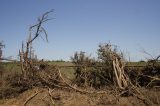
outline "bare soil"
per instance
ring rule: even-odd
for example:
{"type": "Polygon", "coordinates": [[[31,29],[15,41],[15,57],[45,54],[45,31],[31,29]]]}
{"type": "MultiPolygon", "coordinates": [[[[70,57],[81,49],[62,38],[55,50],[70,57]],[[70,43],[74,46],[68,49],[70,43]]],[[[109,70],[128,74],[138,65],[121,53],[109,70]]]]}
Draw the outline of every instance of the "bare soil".
{"type": "MultiPolygon", "coordinates": [[[[49,92],[47,88],[33,88],[35,89],[31,89],[24,92],[15,98],[7,99],[0,100],[0,106],[40,106],[147,106],[147,104],[143,101],[134,96],[124,97],[119,97],[114,95],[110,92],[103,94],[82,94],[78,92],[61,89],[55,89],[51,90],[51,95],[49,95],[49,92]],[[35,93],[38,92],[38,93],[36,96],[35,93]],[[35,96],[31,98],[34,94],[35,96]]],[[[159,106],[158,105],[160,101],[160,92],[154,91],[153,90],[151,91],[147,90],[149,91],[144,91],[146,94],[147,98],[149,98],[154,104],[152,105],[157,106],[159,106]]]]}

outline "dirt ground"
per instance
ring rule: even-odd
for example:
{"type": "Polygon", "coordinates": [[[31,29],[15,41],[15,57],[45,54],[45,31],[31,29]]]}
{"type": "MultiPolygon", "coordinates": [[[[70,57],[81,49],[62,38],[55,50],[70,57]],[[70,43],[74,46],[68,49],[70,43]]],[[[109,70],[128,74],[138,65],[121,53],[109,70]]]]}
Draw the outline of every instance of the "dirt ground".
{"type": "MultiPolygon", "coordinates": [[[[46,88],[33,88],[35,89],[28,90],[18,96],[14,98],[8,99],[0,100],[0,106],[148,106],[144,102],[136,97],[131,96],[127,97],[117,97],[111,93],[110,92],[103,94],[83,94],[73,91],[58,89],[50,90],[50,91],[46,88]],[[51,92],[50,94],[48,93],[51,92]]],[[[148,95],[148,98],[153,99],[154,106],[158,106],[158,105],[160,101],[159,94],[160,94],[159,92],[157,93],[150,92],[150,98],[148,95]]]]}

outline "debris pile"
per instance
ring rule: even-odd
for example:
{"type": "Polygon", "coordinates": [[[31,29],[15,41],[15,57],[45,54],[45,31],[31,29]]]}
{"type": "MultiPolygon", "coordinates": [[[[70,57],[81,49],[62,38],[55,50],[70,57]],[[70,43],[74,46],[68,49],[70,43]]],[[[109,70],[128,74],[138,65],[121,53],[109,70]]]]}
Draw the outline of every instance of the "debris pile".
{"type": "Polygon", "coordinates": [[[109,86],[113,85],[111,86],[117,85],[120,89],[124,89],[127,88],[129,79],[124,71],[125,63],[124,59],[122,54],[118,53],[117,48],[112,48],[112,45],[108,44],[104,44],[106,45],[99,45],[98,54],[98,60],[93,59],[88,56],[86,56],[84,52],[79,52],[81,53],[76,52],[72,58],[71,57],[73,63],[77,66],[75,70],[75,80],[78,85],[91,86],[97,88],[95,87],[109,86]]]}

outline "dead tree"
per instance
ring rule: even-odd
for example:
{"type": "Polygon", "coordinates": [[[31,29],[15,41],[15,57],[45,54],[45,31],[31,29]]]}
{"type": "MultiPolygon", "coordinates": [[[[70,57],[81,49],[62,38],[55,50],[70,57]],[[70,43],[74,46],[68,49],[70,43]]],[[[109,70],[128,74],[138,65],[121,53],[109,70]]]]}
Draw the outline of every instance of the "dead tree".
{"type": "Polygon", "coordinates": [[[22,74],[25,80],[26,78],[27,80],[27,76],[30,72],[29,71],[32,67],[32,44],[34,40],[40,36],[42,37],[42,33],[45,37],[47,42],[48,42],[48,36],[46,31],[42,26],[42,24],[52,19],[48,18],[48,16],[52,11],[53,13],[53,10],[49,11],[45,13],[40,17],[39,16],[37,24],[34,25],[29,28],[29,37],[26,43],[25,42],[25,46],[23,42],[22,43],[22,47],[20,51],[19,49],[20,62],[21,64],[22,74]]]}

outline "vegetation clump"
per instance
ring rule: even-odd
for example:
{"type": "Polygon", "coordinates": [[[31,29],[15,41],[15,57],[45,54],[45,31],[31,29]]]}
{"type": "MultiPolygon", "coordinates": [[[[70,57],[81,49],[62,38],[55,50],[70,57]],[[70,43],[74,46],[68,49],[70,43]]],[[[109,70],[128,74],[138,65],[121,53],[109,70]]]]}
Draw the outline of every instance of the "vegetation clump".
{"type": "MultiPolygon", "coordinates": [[[[114,47],[110,44],[106,44],[102,45],[99,45],[98,54],[98,59],[96,60],[90,57],[85,55],[85,52],[80,52],[79,54],[77,51],[71,59],[73,63],[77,66],[75,69],[75,77],[76,75],[75,82],[78,84],[76,85],[91,86],[97,88],[99,88],[105,86],[109,86],[119,84],[120,87],[123,82],[119,83],[115,83],[116,81],[117,80],[121,81],[122,79],[116,79],[117,76],[118,78],[118,75],[116,76],[117,73],[115,73],[114,63],[113,63],[115,60],[119,63],[118,66],[121,70],[122,71],[123,71],[124,65],[124,59],[122,53],[118,53],[118,51],[116,47],[114,47]]],[[[117,74],[121,74],[121,78],[123,76],[124,72],[120,72],[117,74]]],[[[124,76],[123,78],[123,80],[125,80],[124,76]]]]}

